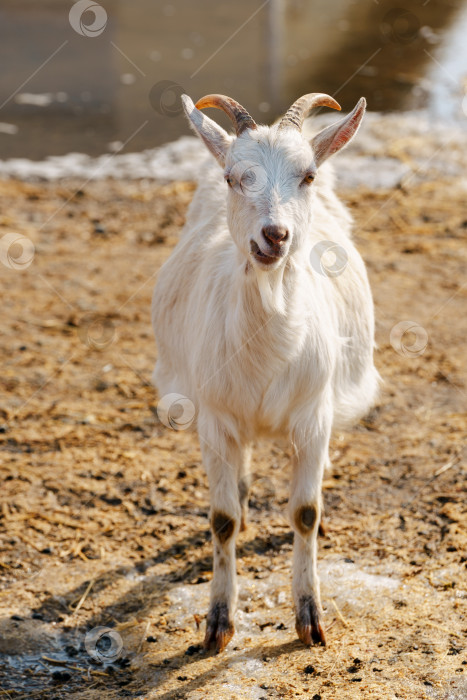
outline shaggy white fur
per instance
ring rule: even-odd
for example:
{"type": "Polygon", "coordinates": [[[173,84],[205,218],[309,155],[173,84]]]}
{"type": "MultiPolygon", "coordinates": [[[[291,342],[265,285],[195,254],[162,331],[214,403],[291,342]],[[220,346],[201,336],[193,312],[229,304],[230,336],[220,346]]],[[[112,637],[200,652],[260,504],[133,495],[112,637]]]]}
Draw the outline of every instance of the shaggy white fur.
{"type": "Polygon", "coordinates": [[[214,640],[221,649],[233,633],[232,618],[236,603],[235,536],[246,517],[250,445],[258,436],[285,437],[294,445],[290,502],[291,521],[295,531],[293,587],[298,633],[302,641],[324,640],[320,619],[319,583],[316,571],[316,537],[320,517],[321,483],[332,428],[351,424],[367,412],[375,400],[379,378],[373,364],[374,323],[372,298],[364,264],[351,239],[351,216],[333,191],[333,175],[325,158],[344,146],[354,135],[364,114],[364,100],[348,116],[306,142],[298,129],[260,126],[233,138],[184,97],[184,107],[191,125],[216,158],[200,166],[199,183],[178,245],[160,271],[153,297],[152,318],[159,354],[153,378],[161,396],[176,392],[189,398],[196,407],[198,431],[210,485],[214,551],[214,570],[205,644],[214,640]],[[264,235],[267,226],[279,226],[288,233],[275,248],[264,235]]]}

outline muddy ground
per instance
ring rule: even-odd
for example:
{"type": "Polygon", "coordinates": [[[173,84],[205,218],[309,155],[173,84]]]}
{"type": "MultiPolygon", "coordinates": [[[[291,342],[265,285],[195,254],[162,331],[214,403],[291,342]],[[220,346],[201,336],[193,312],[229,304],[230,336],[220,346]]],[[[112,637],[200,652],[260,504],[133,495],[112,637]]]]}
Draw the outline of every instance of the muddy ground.
{"type": "Polygon", "coordinates": [[[195,433],[169,430],[156,419],[157,397],[149,382],[155,356],[149,316],[150,297],[157,272],[174,245],[194,186],[181,183],[160,187],[148,181],[30,184],[0,180],[0,235],[13,232],[27,236],[36,246],[22,262],[17,242],[0,266],[2,303],[0,448],[1,478],[0,695],[9,698],[230,698],[415,698],[458,699],[467,697],[466,529],[466,374],[467,224],[465,189],[453,182],[426,183],[377,193],[364,189],[342,192],[356,219],[355,237],[368,266],[376,304],[378,350],[375,359],[384,381],[378,407],[351,432],[335,434],[331,447],[332,469],[324,484],[327,535],[320,539],[320,570],[328,647],[304,648],[295,638],[290,586],[292,535],[286,512],[290,455],[287,445],[261,443],[255,453],[249,527],[238,539],[239,608],[236,618],[237,634],[221,656],[200,653],[211,573],[211,546],[208,522],[208,492],[195,433]],[[392,328],[405,320],[417,324],[403,336],[392,328]],[[97,627],[112,629],[98,641],[97,627]]]}

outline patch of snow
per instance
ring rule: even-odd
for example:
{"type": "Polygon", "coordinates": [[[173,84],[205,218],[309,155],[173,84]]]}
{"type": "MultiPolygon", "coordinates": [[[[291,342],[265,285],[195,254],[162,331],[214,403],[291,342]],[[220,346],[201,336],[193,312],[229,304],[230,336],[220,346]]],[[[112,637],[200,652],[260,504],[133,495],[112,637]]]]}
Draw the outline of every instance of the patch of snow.
{"type": "Polygon", "coordinates": [[[388,189],[396,187],[403,179],[407,175],[411,174],[411,168],[406,164],[394,158],[370,155],[361,155],[357,156],[344,153],[339,158],[338,167],[335,168],[338,186],[349,188],[357,187],[361,185],[370,186],[370,177],[371,179],[371,189],[388,189]]]}
{"type": "Polygon", "coordinates": [[[9,135],[13,135],[17,133],[18,132],[18,128],[16,125],[2,122],[0,122],[0,133],[8,134],[9,135]]]}
{"type": "Polygon", "coordinates": [[[248,698],[248,700],[258,700],[265,697],[265,691],[258,686],[248,686],[247,690],[243,681],[242,685],[229,682],[228,683],[224,683],[219,687],[226,693],[220,697],[244,698],[248,698]]]}
{"type": "MultiPolygon", "coordinates": [[[[362,184],[374,189],[394,187],[408,181],[413,184],[433,178],[463,176],[465,172],[465,151],[467,147],[467,121],[447,124],[441,120],[435,120],[424,110],[401,113],[397,112],[383,114],[368,112],[365,116],[357,136],[347,148],[334,161],[338,185],[344,187],[353,187],[362,184]]],[[[330,112],[305,121],[304,134],[311,138],[313,134],[335,121],[335,116],[330,112]]]]}
{"type": "Polygon", "coordinates": [[[180,627],[192,625],[194,621],[193,615],[196,613],[202,616],[207,611],[209,603],[209,583],[192,585],[182,585],[173,588],[166,594],[171,604],[170,611],[174,618],[174,623],[180,627]]]}
{"type": "MultiPolygon", "coordinates": [[[[467,149],[467,124],[433,121],[425,111],[407,113],[367,114],[357,137],[343,153],[334,160],[338,186],[348,188],[365,185],[373,189],[394,187],[408,181],[415,183],[435,177],[465,177],[465,153],[467,149]]],[[[136,179],[146,178],[159,183],[178,181],[196,181],[201,165],[206,159],[206,149],[197,137],[183,136],[174,142],[138,153],[120,153],[121,145],[118,141],[109,144],[110,153],[94,158],[82,153],[72,153],[62,156],[51,156],[42,161],[33,161],[23,158],[15,158],[0,162],[0,177],[12,177],[24,180],[55,180],[68,177],[82,179],[86,182],[95,178],[136,179]]],[[[308,137],[336,119],[335,114],[327,113],[305,121],[304,134],[308,137]]],[[[47,99],[58,99],[60,95],[29,96],[24,92],[21,99],[38,103],[47,99]]]]}
{"type": "Polygon", "coordinates": [[[284,591],[281,591],[277,596],[277,604],[280,605],[284,604],[286,601],[286,595],[284,591]]]}
{"type": "Polygon", "coordinates": [[[55,102],[61,103],[67,101],[68,97],[67,93],[63,92],[56,93],[20,93],[15,96],[15,102],[19,104],[30,105],[38,107],[46,107],[55,102]]]}
{"type": "Polygon", "coordinates": [[[401,581],[388,576],[369,573],[358,568],[355,563],[340,558],[336,560],[331,560],[327,559],[320,562],[319,569],[320,578],[323,583],[340,583],[340,585],[362,587],[375,591],[381,589],[394,589],[399,587],[401,581]]]}
{"type": "Polygon", "coordinates": [[[449,684],[443,684],[441,688],[427,687],[425,689],[426,697],[435,700],[465,700],[467,697],[467,679],[453,678],[449,684]]]}
{"type": "Polygon", "coordinates": [[[370,573],[359,568],[356,564],[340,558],[327,558],[319,562],[318,571],[321,583],[321,595],[324,604],[330,598],[337,600],[340,606],[346,606],[351,608],[355,611],[366,610],[370,600],[373,605],[380,596],[386,598],[389,590],[393,592],[401,587],[400,579],[378,574],[370,573]]]}
{"type": "Polygon", "coordinates": [[[134,582],[138,583],[143,581],[148,577],[145,575],[136,573],[135,571],[131,570],[125,576],[125,578],[134,582]]]}
{"type": "MultiPolygon", "coordinates": [[[[294,621],[291,591],[291,578],[288,573],[272,572],[266,579],[252,579],[242,576],[238,578],[238,605],[236,615],[236,629],[238,640],[257,634],[265,635],[273,631],[277,637],[276,625],[281,622],[285,623],[289,630],[293,628],[294,621]],[[272,601],[280,597],[281,604],[290,603],[290,611],[284,615],[284,610],[277,617],[273,611],[276,607],[272,601]],[[260,625],[268,621],[272,622],[261,631],[260,625]]],[[[338,599],[340,605],[347,605],[357,610],[367,606],[370,599],[374,601],[379,596],[387,597],[388,591],[393,592],[401,588],[401,581],[397,578],[367,572],[340,557],[320,560],[318,566],[323,603],[332,598],[338,599]]],[[[193,624],[193,614],[205,615],[209,605],[209,582],[201,584],[176,586],[167,593],[171,605],[170,611],[175,624],[182,627],[193,624]]]]}

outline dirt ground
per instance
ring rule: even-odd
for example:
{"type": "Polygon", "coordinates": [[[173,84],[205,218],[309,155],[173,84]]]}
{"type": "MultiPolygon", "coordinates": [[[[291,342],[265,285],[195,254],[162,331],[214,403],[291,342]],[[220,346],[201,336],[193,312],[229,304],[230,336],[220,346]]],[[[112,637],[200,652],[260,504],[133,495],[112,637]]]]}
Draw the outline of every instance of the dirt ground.
{"type": "Polygon", "coordinates": [[[30,184],[0,180],[0,236],[12,232],[27,236],[36,248],[17,270],[19,247],[0,263],[2,304],[0,445],[2,486],[0,494],[0,695],[9,698],[188,698],[310,698],[317,700],[360,698],[467,699],[466,381],[467,225],[464,190],[453,182],[429,183],[387,191],[354,190],[342,193],[356,217],[355,238],[368,266],[376,304],[377,342],[376,362],[384,381],[378,407],[351,432],[335,434],[331,447],[332,469],[324,484],[326,535],[320,539],[320,572],[328,647],[305,648],[296,640],[290,588],[292,534],[286,513],[290,455],[287,445],[261,443],[255,453],[249,527],[238,539],[239,602],[235,637],[221,656],[200,652],[211,577],[211,547],[208,520],[208,491],[195,432],[166,429],[156,417],[157,397],[149,382],[156,354],[150,326],[150,298],[157,271],[170,254],[194,189],[192,184],[153,185],[150,181],[30,184]]]}

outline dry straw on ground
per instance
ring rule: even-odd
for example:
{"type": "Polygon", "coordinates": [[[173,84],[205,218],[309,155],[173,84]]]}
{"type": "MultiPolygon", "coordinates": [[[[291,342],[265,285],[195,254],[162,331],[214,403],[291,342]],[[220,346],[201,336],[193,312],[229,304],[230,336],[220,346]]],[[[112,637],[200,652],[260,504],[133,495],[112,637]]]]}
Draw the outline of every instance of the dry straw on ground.
{"type": "Polygon", "coordinates": [[[377,340],[376,362],[385,382],[378,407],[351,432],[334,435],[331,451],[333,470],[324,483],[327,535],[320,539],[320,563],[328,647],[306,649],[295,639],[289,582],[292,536],[286,515],[290,455],[287,446],[263,443],[255,453],[249,528],[238,539],[238,568],[241,586],[236,636],[223,656],[203,656],[196,648],[202,637],[211,567],[207,485],[195,434],[170,431],[158,422],[155,411],[157,400],[149,382],[155,356],[149,316],[150,297],[156,273],[175,243],[193,187],[182,183],[159,188],[148,182],[97,182],[76,191],[75,183],[31,184],[0,182],[0,236],[12,230],[28,236],[37,248],[33,263],[23,271],[1,268],[3,318],[0,431],[1,477],[0,695],[9,698],[335,698],[467,698],[466,535],[466,315],[467,225],[464,194],[451,183],[435,182],[389,192],[351,191],[346,196],[356,219],[355,236],[369,269],[376,304],[377,340]],[[83,648],[86,631],[101,625],[115,629],[125,646],[113,665],[95,663],[83,648]],[[390,341],[391,328],[407,319],[424,327],[429,341],[424,353],[412,356],[396,352],[390,341]]]}

